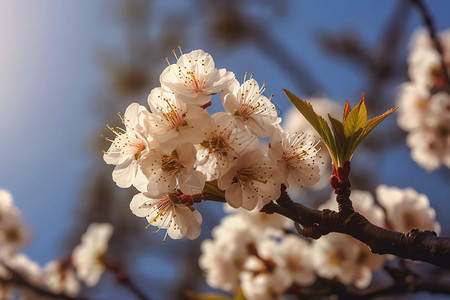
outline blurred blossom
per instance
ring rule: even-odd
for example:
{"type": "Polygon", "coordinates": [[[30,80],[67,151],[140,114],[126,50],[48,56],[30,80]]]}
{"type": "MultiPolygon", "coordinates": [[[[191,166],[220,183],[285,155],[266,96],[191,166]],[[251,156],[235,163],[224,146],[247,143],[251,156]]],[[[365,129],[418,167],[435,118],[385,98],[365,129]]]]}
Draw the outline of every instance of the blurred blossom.
{"type": "MultiPolygon", "coordinates": [[[[411,81],[402,85],[397,96],[397,103],[399,107],[398,126],[409,133],[406,141],[411,150],[411,155],[414,161],[427,170],[432,171],[444,165],[450,169],[450,96],[445,88],[446,80],[442,67],[441,58],[426,30],[420,29],[414,33],[411,43],[411,49],[408,59],[408,69],[411,81]]],[[[450,71],[450,29],[438,34],[443,50],[443,58],[448,71],[450,71]]]]}
{"type": "Polygon", "coordinates": [[[283,299],[283,295],[292,284],[303,285],[310,285],[314,283],[316,277],[311,264],[311,255],[309,243],[295,235],[286,235],[283,231],[293,226],[291,221],[279,215],[262,213],[256,210],[248,211],[242,208],[234,209],[226,204],[225,209],[230,214],[224,217],[219,225],[212,230],[213,240],[204,240],[201,247],[202,253],[199,262],[201,267],[205,273],[207,282],[211,287],[219,288],[225,291],[235,291],[240,284],[247,299],[283,299]]]}
{"type": "Polygon", "coordinates": [[[252,300],[262,299],[266,300],[284,299],[283,294],[292,283],[292,279],[286,268],[281,267],[282,261],[284,257],[278,255],[280,249],[279,244],[272,240],[268,239],[258,241],[257,250],[258,248],[258,257],[250,256],[245,263],[242,271],[240,275],[241,286],[247,299],[252,300]]]}
{"type": "Polygon", "coordinates": [[[47,264],[43,269],[43,281],[46,287],[51,291],[57,294],[62,293],[74,297],[79,294],[80,287],[80,283],[77,278],[75,273],[68,264],[61,261],[55,260],[47,263],[47,264]]]}
{"type": "Polygon", "coordinates": [[[400,189],[395,187],[390,187],[383,185],[379,185],[376,190],[377,198],[379,202],[386,210],[388,221],[394,231],[407,232],[415,228],[422,230],[430,230],[435,231],[438,235],[440,232],[440,225],[435,219],[435,210],[431,207],[427,196],[418,192],[411,188],[400,189]]]}
{"type": "Polygon", "coordinates": [[[21,253],[18,253],[8,258],[4,263],[7,267],[13,270],[25,278],[29,282],[34,285],[38,287],[45,287],[42,276],[43,272],[41,267],[37,263],[33,261],[26,255],[21,253]]]}
{"type": "Polygon", "coordinates": [[[313,242],[312,247],[312,260],[317,274],[322,277],[331,279],[336,277],[343,285],[354,285],[358,288],[365,288],[370,285],[372,278],[372,272],[381,268],[385,259],[383,256],[373,254],[367,246],[367,245],[347,235],[336,233],[331,233],[313,242]]]}
{"type": "Polygon", "coordinates": [[[31,241],[31,233],[22,216],[18,208],[14,205],[12,196],[8,191],[0,190],[0,259],[7,259],[18,252],[31,241]]]}
{"type": "MultiPolygon", "coordinates": [[[[366,288],[371,283],[372,277],[372,272],[381,268],[386,257],[371,252],[367,245],[349,236],[337,233],[332,233],[313,241],[312,251],[314,254],[312,258],[315,269],[318,275],[329,279],[336,278],[342,283],[346,285],[354,285],[359,288],[366,288]]],[[[365,191],[354,190],[351,194],[352,201],[355,211],[359,212],[374,224],[383,227],[385,223],[385,218],[383,210],[375,204],[372,195],[365,191]]],[[[337,210],[338,206],[334,194],[332,198],[318,208],[321,209],[328,209],[337,210]]]]}
{"type": "Polygon", "coordinates": [[[106,267],[105,257],[108,247],[108,243],[113,231],[112,225],[108,223],[92,223],[81,237],[81,243],[73,249],[72,257],[73,263],[76,269],[77,277],[91,287],[97,284],[106,267]]]}

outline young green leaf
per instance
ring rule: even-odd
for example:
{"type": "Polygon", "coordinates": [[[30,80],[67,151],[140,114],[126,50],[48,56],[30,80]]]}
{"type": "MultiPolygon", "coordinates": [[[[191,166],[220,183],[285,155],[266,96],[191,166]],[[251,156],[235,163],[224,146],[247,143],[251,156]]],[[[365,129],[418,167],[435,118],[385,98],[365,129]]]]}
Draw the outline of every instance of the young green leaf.
{"type": "Polygon", "coordinates": [[[365,125],[361,134],[356,142],[354,147],[356,148],[363,139],[377,126],[388,116],[398,109],[398,106],[394,108],[390,109],[384,113],[367,121],[365,125]]]}
{"type": "Polygon", "coordinates": [[[358,105],[355,106],[348,114],[343,123],[344,125],[344,132],[346,137],[348,137],[352,136],[355,132],[361,128],[363,128],[367,121],[367,112],[366,107],[364,101],[364,96],[362,96],[361,100],[358,105]]]}
{"type": "Polygon", "coordinates": [[[325,119],[319,115],[316,114],[311,104],[301,99],[289,91],[284,89],[283,90],[288,98],[317,132],[324,142],[329,150],[329,151],[332,156],[336,151],[334,140],[332,133],[325,119]]]}

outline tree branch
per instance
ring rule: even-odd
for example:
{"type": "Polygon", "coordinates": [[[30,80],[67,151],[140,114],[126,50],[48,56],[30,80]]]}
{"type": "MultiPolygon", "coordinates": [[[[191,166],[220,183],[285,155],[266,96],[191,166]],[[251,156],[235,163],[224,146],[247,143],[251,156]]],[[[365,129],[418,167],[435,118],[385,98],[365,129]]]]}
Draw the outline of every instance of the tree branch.
{"type": "MultiPolygon", "coordinates": [[[[325,209],[323,211],[310,209],[302,205],[291,200],[283,186],[280,198],[276,202],[272,202],[263,207],[262,212],[269,213],[277,213],[286,217],[303,226],[300,233],[306,237],[317,239],[324,235],[333,232],[343,233],[353,237],[369,246],[372,252],[378,254],[391,254],[402,258],[427,262],[432,264],[450,269],[450,238],[444,237],[437,237],[435,232],[429,231],[422,231],[414,229],[406,233],[398,232],[379,227],[371,223],[362,215],[354,211],[348,209],[337,212],[325,209]]],[[[350,201],[349,198],[341,201],[350,201]]]]}

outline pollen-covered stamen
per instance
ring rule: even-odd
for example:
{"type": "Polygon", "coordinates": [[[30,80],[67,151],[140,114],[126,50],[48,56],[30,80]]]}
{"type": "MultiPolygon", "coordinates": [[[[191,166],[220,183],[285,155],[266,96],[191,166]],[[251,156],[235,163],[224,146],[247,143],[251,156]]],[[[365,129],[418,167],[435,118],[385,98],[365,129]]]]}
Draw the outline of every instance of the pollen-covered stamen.
{"type": "MultiPolygon", "coordinates": [[[[140,209],[149,207],[150,209],[147,216],[148,224],[157,223],[154,225],[159,227],[154,233],[155,234],[162,228],[157,224],[169,224],[170,227],[173,222],[173,229],[175,230],[179,229],[179,225],[175,223],[175,219],[176,215],[174,214],[173,209],[176,204],[173,200],[170,193],[159,200],[156,204],[152,204],[148,202],[144,203],[143,205],[139,207],[140,209]]],[[[167,230],[162,242],[165,242],[168,233],[167,230]]]]}
{"type": "Polygon", "coordinates": [[[178,156],[176,151],[174,150],[172,154],[170,155],[166,154],[162,154],[161,157],[161,170],[171,175],[172,175],[176,174],[180,172],[180,170],[184,168],[183,164],[179,161],[178,156]]]}
{"type": "Polygon", "coordinates": [[[201,145],[209,150],[209,153],[212,153],[221,156],[226,157],[230,147],[229,146],[227,142],[225,137],[219,134],[215,135],[214,135],[207,140],[203,141],[201,145]]]}
{"type": "Polygon", "coordinates": [[[204,58],[200,62],[196,59],[194,60],[189,60],[188,62],[190,66],[183,66],[185,67],[178,66],[178,76],[180,80],[184,85],[188,89],[193,91],[197,93],[201,93],[206,83],[206,76],[207,72],[204,58]]]}
{"type": "MultiPolygon", "coordinates": [[[[234,113],[235,116],[241,117],[245,120],[247,120],[251,117],[257,115],[265,115],[270,113],[272,109],[270,102],[272,95],[268,101],[263,95],[266,88],[265,82],[263,82],[263,86],[258,90],[254,92],[254,87],[257,86],[257,82],[252,79],[253,74],[252,72],[250,79],[244,82],[241,88],[240,101],[241,105],[234,113]]],[[[244,78],[245,81],[247,72],[244,78]]]]}
{"type": "Polygon", "coordinates": [[[233,177],[233,181],[237,180],[241,184],[242,184],[253,181],[257,181],[262,183],[266,183],[268,181],[260,179],[255,169],[251,168],[244,168],[240,170],[239,170],[237,175],[234,179],[233,177]]]}
{"type": "Polygon", "coordinates": [[[158,95],[157,99],[159,100],[155,104],[155,108],[161,112],[166,120],[172,124],[171,129],[178,129],[182,126],[188,125],[186,121],[185,122],[186,113],[181,107],[174,104],[173,100],[158,95]]]}
{"type": "MultiPolygon", "coordinates": [[[[142,140],[137,137],[137,134],[134,128],[127,119],[123,118],[120,114],[117,114],[121,117],[122,121],[126,126],[127,130],[118,127],[114,128],[107,124],[107,128],[111,130],[117,137],[113,140],[106,138],[104,139],[111,142],[117,151],[123,154],[131,154],[135,156],[135,159],[140,159],[141,153],[145,148],[145,144],[142,140]]],[[[114,153],[116,151],[110,151],[110,153],[114,153]]]]}
{"type": "Polygon", "coordinates": [[[286,161],[287,165],[291,167],[295,167],[300,164],[304,164],[306,160],[314,162],[314,160],[318,152],[317,145],[318,142],[314,142],[313,137],[309,135],[303,133],[295,136],[294,140],[285,151],[283,151],[282,159],[286,161]]]}

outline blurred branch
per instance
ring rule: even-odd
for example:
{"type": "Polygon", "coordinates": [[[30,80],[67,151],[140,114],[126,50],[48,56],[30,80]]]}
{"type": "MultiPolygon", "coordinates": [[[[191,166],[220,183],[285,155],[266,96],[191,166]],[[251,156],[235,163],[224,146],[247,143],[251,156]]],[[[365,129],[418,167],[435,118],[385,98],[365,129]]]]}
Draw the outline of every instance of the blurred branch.
{"type": "Polygon", "coordinates": [[[0,277],[0,284],[4,286],[10,285],[13,287],[30,291],[40,296],[46,297],[50,299],[73,300],[93,300],[93,298],[88,298],[79,296],[73,297],[60,293],[54,293],[40,287],[30,282],[21,275],[10,268],[7,269],[11,276],[7,279],[0,277]]]}
{"type": "Polygon", "coordinates": [[[106,268],[110,271],[114,273],[115,273],[117,282],[122,285],[126,288],[138,298],[136,299],[145,300],[150,300],[150,298],[142,291],[140,289],[136,284],[134,281],[132,281],[130,277],[125,270],[121,264],[116,263],[112,263],[105,261],[106,268]]]}

